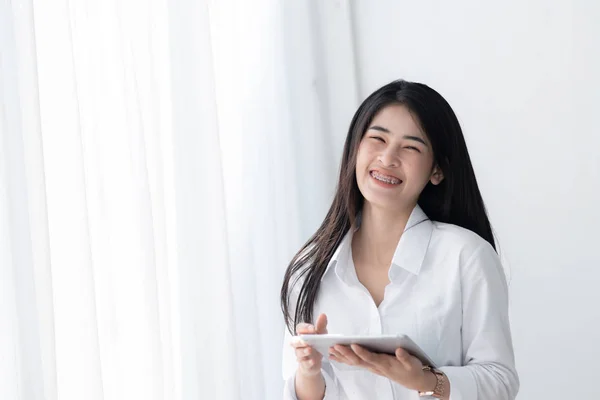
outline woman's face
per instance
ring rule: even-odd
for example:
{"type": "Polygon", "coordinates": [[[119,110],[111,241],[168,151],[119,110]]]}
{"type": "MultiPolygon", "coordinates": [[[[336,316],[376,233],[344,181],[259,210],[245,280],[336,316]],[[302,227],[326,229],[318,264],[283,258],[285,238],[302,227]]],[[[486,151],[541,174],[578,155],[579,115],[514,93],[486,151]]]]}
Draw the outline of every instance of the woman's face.
{"type": "Polygon", "coordinates": [[[406,107],[402,105],[391,105],[382,109],[376,114],[360,142],[357,157],[356,176],[359,189],[366,201],[372,205],[383,208],[397,210],[415,206],[420,194],[429,181],[436,185],[442,181],[443,176],[440,170],[434,166],[434,157],[429,140],[406,107]]]}

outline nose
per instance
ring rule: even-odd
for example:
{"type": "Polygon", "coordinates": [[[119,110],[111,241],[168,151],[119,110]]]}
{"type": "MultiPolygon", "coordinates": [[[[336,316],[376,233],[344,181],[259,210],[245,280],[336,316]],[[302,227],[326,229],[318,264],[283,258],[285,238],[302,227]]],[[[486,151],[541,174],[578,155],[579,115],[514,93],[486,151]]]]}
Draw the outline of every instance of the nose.
{"type": "Polygon", "coordinates": [[[382,166],[390,168],[397,167],[400,165],[400,160],[398,156],[391,146],[386,149],[382,151],[382,152],[378,157],[379,161],[381,162],[382,166]]]}

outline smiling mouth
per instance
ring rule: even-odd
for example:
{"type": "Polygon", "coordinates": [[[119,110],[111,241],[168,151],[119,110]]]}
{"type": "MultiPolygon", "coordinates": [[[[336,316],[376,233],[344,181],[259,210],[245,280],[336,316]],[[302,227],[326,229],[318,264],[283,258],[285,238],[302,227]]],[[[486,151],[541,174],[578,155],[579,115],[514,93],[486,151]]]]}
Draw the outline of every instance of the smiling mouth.
{"type": "Polygon", "coordinates": [[[375,179],[384,183],[386,183],[392,185],[397,185],[402,183],[402,180],[392,176],[382,174],[377,171],[373,170],[369,174],[375,179]]]}

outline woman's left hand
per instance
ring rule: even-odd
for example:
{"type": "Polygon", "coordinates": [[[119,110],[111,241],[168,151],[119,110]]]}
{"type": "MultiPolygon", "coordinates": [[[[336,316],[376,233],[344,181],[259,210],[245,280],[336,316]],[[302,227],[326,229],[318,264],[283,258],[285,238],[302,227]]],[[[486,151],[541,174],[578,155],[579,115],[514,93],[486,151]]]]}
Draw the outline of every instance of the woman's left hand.
{"type": "Polygon", "coordinates": [[[345,364],[364,368],[378,375],[385,377],[398,383],[411,390],[424,390],[429,386],[430,382],[427,372],[423,370],[423,364],[419,359],[411,355],[402,348],[397,349],[394,356],[386,354],[376,353],[371,352],[360,346],[354,344],[349,347],[347,346],[337,345],[329,349],[331,359],[345,364]]]}

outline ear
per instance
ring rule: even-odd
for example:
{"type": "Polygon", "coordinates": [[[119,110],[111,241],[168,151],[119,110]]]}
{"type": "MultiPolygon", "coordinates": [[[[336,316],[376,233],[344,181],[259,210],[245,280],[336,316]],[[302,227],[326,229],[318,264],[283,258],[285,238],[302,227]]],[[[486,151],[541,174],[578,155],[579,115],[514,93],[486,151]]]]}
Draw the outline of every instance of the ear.
{"type": "Polygon", "coordinates": [[[433,170],[431,175],[430,180],[433,185],[438,185],[443,181],[444,177],[442,170],[436,165],[433,170]]]}

